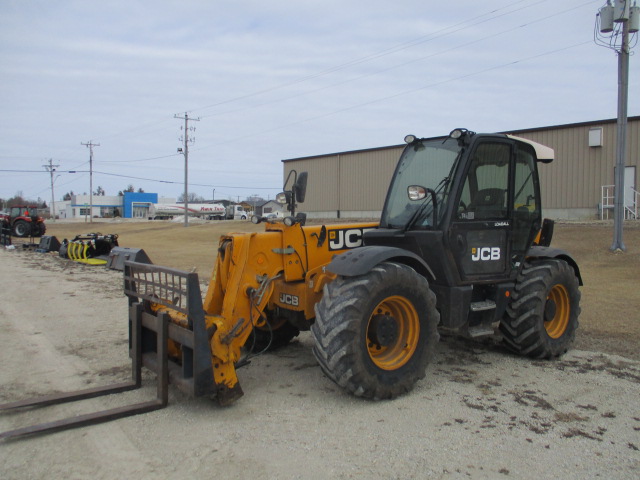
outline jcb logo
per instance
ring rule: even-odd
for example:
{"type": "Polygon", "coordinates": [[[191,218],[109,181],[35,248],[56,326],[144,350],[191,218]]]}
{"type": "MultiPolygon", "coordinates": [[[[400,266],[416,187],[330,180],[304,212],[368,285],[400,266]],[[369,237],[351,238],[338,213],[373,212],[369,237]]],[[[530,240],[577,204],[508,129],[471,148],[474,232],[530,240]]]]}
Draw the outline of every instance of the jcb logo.
{"type": "Polygon", "coordinates": [[[299,304],[299,298],[298,296],[282,293],[281,293],[279,298],[281,303],[294,306],[298,306],[299,304]]]}
{"type": "Polygon", "coordinates": [[[373,230],[373,228],[367,228],[363,229],[357,228],[351,229],[329,230],[329,250],[331,251],[356,248],[362,246],[363,242],[363,235],[366,231],[373,230]]]}
{"type": "Polygon", "coordinates": [[[499,247],[482,247],[480,248],[472,248],[472,260],[477,262],[478,261],[493,261],[500,260],[501,252],[499,247]]]}

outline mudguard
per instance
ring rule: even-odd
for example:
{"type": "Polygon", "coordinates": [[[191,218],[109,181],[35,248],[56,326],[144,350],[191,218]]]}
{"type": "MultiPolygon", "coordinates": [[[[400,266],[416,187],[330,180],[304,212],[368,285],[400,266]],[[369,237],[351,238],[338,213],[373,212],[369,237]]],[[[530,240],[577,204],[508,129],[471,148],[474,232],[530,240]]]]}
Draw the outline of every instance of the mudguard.
{"type": "Polygon", "coordinates": [[[577,262],[573,258],[569,253],[561,249],[551,247],[539,246],[532,246],[527,253],[527,259],[534,258],[558,258],[566,261],[574,270],[580,286],[583,286],[583,282],[577,262]]]}
{"type": "Polygon", "coordinates": [[[329,272],[348,277],[357,276],[365,274],[378,264],[382,262],[390,260],[410,266],[420,274],[430,280],[434,280],[435,276],[430,268],[424,260],[414,253],[397,247],[379,246],[363,246],[335,256],[326,268],[329,272]]]}

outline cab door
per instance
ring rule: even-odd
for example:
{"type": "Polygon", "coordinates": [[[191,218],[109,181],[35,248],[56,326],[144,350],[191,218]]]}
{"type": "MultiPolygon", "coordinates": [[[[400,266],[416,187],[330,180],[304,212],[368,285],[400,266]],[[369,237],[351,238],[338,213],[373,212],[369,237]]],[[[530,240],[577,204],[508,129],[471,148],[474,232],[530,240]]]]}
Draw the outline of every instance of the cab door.
{"type": "Polygon", "coordinates": [[[449,240],[459,274],[463,283],[477,282],[485,279],[493,281],[510,276],[511,268],[511,250],[510,246],[512,221],[511,192],[514,149],[514,143],[508,140],[492,139],[482,141],[474,146],[460,184],[450,229],[449,240]]]}

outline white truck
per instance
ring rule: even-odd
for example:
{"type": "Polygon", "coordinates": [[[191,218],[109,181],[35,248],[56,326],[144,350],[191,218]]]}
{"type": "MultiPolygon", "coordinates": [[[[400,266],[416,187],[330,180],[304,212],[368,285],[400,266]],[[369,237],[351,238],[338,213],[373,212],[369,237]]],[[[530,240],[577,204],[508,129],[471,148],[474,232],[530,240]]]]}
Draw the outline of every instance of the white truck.
{"type": "MultiPolygon", "coordinates": [[[[248,218],[247,212],[239,205],[230,205],[226,207],[221,204],[188,204],[188,216],[195,216],[202,217],[209,220],[222,220],[226,219],[243,220],[248,218]]],[[[149,219],[154,220],[171,219],[177,216],[185,214],[185,205],[180,203],[175,204],[151,204],[149,210],[149,219]]]]}
{"type": "Polygon", "coordinates": [[[246,220],[248,217],[248,212],[244,210],[242,206],[237,204],[233,204],[226,207],[226,219],[237,220],[246,220]]]}

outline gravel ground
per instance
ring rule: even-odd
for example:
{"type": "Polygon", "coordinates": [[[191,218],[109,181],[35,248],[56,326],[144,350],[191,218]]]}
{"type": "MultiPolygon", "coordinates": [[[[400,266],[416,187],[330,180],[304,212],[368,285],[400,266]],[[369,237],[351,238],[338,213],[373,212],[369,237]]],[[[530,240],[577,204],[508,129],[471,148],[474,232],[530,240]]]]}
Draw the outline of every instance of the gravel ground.
{"type": "MultiPolygon", "coordinates": [[[[189,399],[172,387],[167,409],[96,426],[0,443],[0,477],[4,479],[72,479],[171,478],[190,476],[197,478],[406,478],[507,478],[530,479],[639,478],[640,472],[640,361],[626,357],[576,348],[557,361],[534,361],[513,356],[492,342],[476,343],[445,335],[424,380],[409,394],[393,401],[373,402],[350,397],[323,376],[311,352],[312,339],[305,332],[287,348],[257,358],[238,372],[245,396],[231,407],[221,408],[208,399],[189,399]]],[[[32,396],[127,380],[129,368],[127,352],[126,300],[121,291],[121,273],[67,262],[56,256],[0,250],[0,362],[0,401],[7,402],[32,396]]],[[[155,396],[154,378],[148,374],[141,390],[68,405],[0,414],[0,431],[81,413],[146,400],[155,396]]]]}

